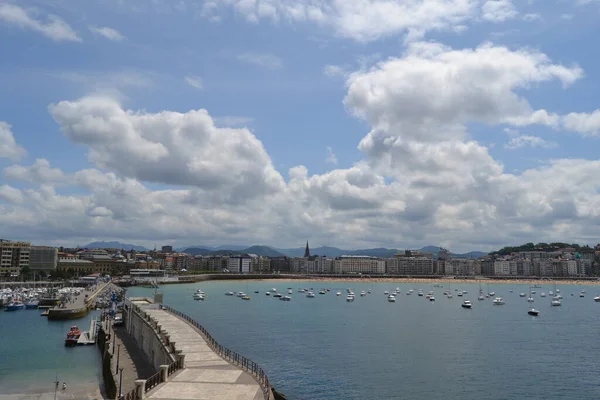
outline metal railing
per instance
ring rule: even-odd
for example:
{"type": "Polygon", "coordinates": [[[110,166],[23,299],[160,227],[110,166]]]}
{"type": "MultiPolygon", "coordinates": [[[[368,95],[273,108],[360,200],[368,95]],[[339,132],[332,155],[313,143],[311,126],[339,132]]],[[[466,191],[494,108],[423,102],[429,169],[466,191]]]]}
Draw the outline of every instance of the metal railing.
{"type": "Polygon", "coordinates": [[[207,330],[196,321],[190,317],[168,306],[163,305],[162,308],[167,311],[178,316],[186,321],[200,331],[206,342],[215,352],[228,361],[240,367],[254,377],[259,384],[263,392],[265,399],[272,399],[272,389],[266,374],[256,363],[237,353],[221,345],[209,334],[207,330]]]}
{"type": "Polygon", "coordinates": [[[121,396],[120,399],[125,400],[139,400],[140,398],[139,394],[138,396],[137,387],[129,392],[121,396]]]}
{"type": "Polygon", "coordinates": [[[181,359],[178,360],[170,364],[168,368],[167,376],[169,376],[171,375],[178,370],[183,368],[183,363],[181,359]]]}
{"type": "Polygon", "coordinates": [[[162,383],[162,371],[159,371],[146,380],[144,392],[146,393],[161,383],[162,383]]]}

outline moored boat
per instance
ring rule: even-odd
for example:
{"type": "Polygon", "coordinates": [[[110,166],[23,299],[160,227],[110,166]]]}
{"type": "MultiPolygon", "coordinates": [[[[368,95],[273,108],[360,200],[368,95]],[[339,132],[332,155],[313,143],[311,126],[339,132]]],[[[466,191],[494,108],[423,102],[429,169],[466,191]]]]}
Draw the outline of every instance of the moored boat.
{"type": "Polygon", "coordinates": [[[37,309],[39,306],[39,301],[35,300],[31,300],[31,301],[25,303],[25,308],[28,309],[37,309]]]}
{"type": "Polygon", "coordinates": [[[25,309],[25,305],[20,301],[16,300],[9,302],[7,306],[6,311],[15,311],[25,309]]]}
{"type": "Polygon", "coordinates": [[[67,333],[65,341],[65,346],[73,346],[77,344],[78,340],[81,335],[81,332],[78,327],[74,325],[74,326],[71,327],[69,332],[67,333]]]}
{"type": "Polygon", "coordinates": [[[461,307],[465,308],[470,309],[472,308],[472,304],[470,300],[465,300],[461,305],[461,307]]]}

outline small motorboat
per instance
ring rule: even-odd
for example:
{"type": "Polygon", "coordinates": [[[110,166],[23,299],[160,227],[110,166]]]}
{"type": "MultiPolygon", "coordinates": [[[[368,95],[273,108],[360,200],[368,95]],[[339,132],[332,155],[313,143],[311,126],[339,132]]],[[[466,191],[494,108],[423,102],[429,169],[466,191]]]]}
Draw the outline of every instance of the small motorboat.
{"type": "Polygon", "coordinates": [[[336,296],[341,296],[342,294],[339,290],[337,293],[336,291],[336,296]]]}
{"type": "Polygon", "coordinates": [[[528,310],[528,315],[535,316],[539,316],[539,311],[533,308],[532,308],[528,310]]]}
{"type": "Polygon", "coordinates": [[[288,289],[288,294],[293,294],[293,290],[292,289],[288,289]]]}
{"type": "Polygon", "coordinates": [[[323,295],[327,293],[325,290],[321,290],[320,289],[319,294],[323,295]]]}
{"type": "Polygon", "coordinates": [[[315,298],[315,296],[314,292],[310,291],[309,291],[306,296],[308,298],[315,298]]]}
{"type": "Polygon", "coordinates": [[[600,296],[597,296],[592,299],[596,302],[600,302],[600,296]]]}
{"type": "Polygon", "coordinates": [[[273,297],[277,298],[281,298],[282,296],[283,295],[279,293],[275,293],[274,292],[273,297]]]}
{"type": "Polygon", "coordinates": [[[79,337],[81,336],[81,332],[78,327],[74,325],[73,327],[72,325],[67,335],[65,341],[65,346],[72,346],[77,345],[79,337]]]}
{"type": "Polygon", "coordinates": [[[247,295],[245,295],[240,298],[243,300],[251,300],[251,297],[247,295]]]}
{"type": "Polygon", "coordinates": [[[434,295],[430,295],[429,300],[430,301],[435,301],[435,299],[434,295]]]}
{"type": "Polygon", "coordinates": [[[361,291],[360,296],[364,297],[365,296],[368,294],[364,291],[361,291]]]}
{"type": "Polygon", "coordinates": [[[491,291],[493,292],[489,292],[488,295],[490,297],[494,297],[495,296],[495,292],[491,291]]]}
{"type": "Polygon", "coordinates": [[[225,295],[228,296],[234,296],[234,293],[230,291],[228,292],[226,292],[225,295]]]}
{"type": "Polygon", "coordinates": [[[259,294],[259,291],[254,291],[255,294],[259,294]]]}
{"type": "Polygon", "coordinates": [[[396,296],[395,296],[391,294],[387,297],[388,302],[396,302],[396,296]]]}
{"type": "Polygon", "coordinates": [[[472,305],[471,301],[467,300],[465,300],[461,305],[461,307],[469,309],[471,309],[473,305],[472,305]]]}
{"type": "Polygon", "coordinates": [[[453,296],[450,292],[449,294],[448,292],[447,297],[449,299],[453,298],[453,296]]]}
{"type": "Polygon", "coordinates": [[[528,300],[528,302],[533,303],[535,301],[533,297],[529,297],[528,300]]]}
{"type": "Polygon", "coordinates": [[[35,300],[32,300],[25,303],[25,308],[28,309],[37,309],[39,306],[39,301],[35,300]]]}
{"type": "Polygon", "coordinates": [[[585,293],[581,292],[580,294],[579,292],[579,297],[581,298],[585,297],[585,293]]]}
{"type": "Polygon", "coordinates": [[[386,289],[384,292],[385,295],[388,295],[389,293],[388,289],[387,291],[386,289]]]}
{"type": "Polygon", "coordinates": [[[551,306],[561,306],[561,301],[558,299],[553,299],[551,302],[551,306]]]}
{"type": "Polygon", "coordinates": [[[205,300],[205,296],[204,294],[196,293],[193,296],[194,300],[203,300],[201,301],[205,300]]]}
{"type": "Polygon", "coordinates": [[[463,295],[464,294],[460,291],[458,291],[457,294],[457,296],[462,297],[463,295]]]}
{"type": "Polygon", "coordinates": [[[270,291],[267,291],[265,294],[268,296],[272,295],[271,294],[270,291]]]}
{"type": "Polygon", "coordinates": [[[493,304],[496,305],[504,305],[505,303],[505,302],[502,297],[497,297],[493,300],[493,304]]]}
{"type": "Polygon", "coordinates": [[[540,293],[540,297],[546,297],[546,293],[545,292],[541,292],[543,293],[540,293]]]}
{"type": "Polygon", "coordinates": [[[349,302],[353,302],[355,299],[355,295],[353,294],[348,294],[346,298],[346,301],[349,302]]]}
{"type": "Polygon", "coordinates": [[[523,292],[522,292],[518,295],[521,297],[526,297],[526,294],[523,292]]]}
{"type": "Polygon", "coordinates": [[[287,296],[284,296],[280,297],[280,300],[283,301],[291,301],[291,297],[286,295],[287,296]]]}

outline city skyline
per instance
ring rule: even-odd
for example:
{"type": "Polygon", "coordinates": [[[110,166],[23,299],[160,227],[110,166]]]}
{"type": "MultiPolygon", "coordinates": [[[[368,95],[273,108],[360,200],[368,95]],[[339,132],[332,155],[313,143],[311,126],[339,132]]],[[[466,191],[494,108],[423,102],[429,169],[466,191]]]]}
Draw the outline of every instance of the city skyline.
{"type": "Polygon", "coordinates": [[[0,68],[0,236],[49,245],[79,245],[98,240],[115,240],[143,245],[265,243],[277,248],[290,248],[309,241],[345,249],[386,248],[418,248],[434,244],[458,253],[493,250],[522,243],[566,241],[594,246],[600,237],[600,182],[595,144],[600,131],[600,58],[586,48],[595,43],[599,2],[522,3],[509,0],[353,1],[328,1],[310,5],[277,0],[264,3],[167,1],[95,2],[0,1],[0,34],[7,38],[0,46],[7,59],[0,68]]]}

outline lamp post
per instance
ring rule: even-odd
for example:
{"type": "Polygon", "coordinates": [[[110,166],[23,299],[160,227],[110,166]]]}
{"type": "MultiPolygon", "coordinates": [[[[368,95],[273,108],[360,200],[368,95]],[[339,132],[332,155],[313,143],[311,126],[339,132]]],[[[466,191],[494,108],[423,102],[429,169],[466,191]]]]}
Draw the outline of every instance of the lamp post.
{"type": "Polygon", "coordinates": [[[119,365],[120,351],[120,344],[116,345],[118,346],[117,355],[116,370],[115,374],[117,374],[119,369],[119,365]]]}
{"type": "Polygon", "coordinates": [[[120,368],[119,379],[119,397],[117,398],[121,399],[122,397],[122,373],[124,368],[122,367],[120,368]]]}

